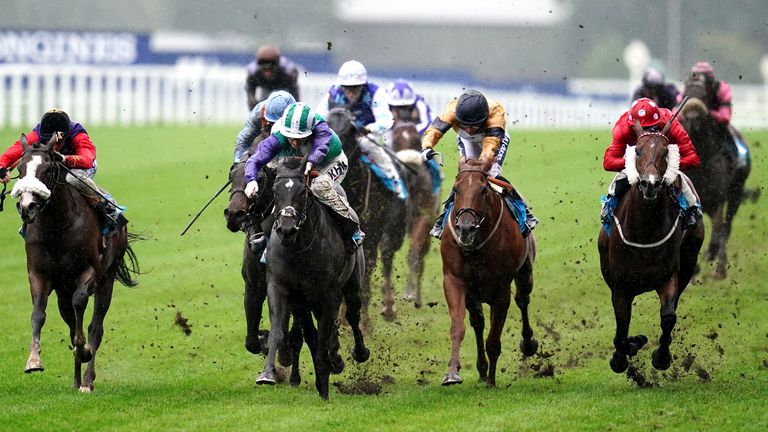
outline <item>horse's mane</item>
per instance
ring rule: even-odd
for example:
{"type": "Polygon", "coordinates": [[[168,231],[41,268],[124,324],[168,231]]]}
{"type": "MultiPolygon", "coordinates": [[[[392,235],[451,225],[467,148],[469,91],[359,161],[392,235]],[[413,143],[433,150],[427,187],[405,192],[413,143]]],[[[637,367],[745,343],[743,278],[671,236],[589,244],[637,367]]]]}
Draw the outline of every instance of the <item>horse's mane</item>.
{"type": "Polygon", "coordinates": [[[282,167],[289,170],[294,170],[298,169],[301,165],[302,160],[301,158],[293,157],[289,157],[284,159],[282,163],[282,167]]]}

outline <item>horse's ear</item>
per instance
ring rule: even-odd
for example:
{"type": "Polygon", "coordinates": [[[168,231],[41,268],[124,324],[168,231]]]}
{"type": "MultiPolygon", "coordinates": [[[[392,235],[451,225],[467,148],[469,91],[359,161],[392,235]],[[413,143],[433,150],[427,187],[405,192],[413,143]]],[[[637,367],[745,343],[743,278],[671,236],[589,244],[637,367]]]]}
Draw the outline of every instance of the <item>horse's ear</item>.
{"type": "Polygon", "coordinates": [[[643,129],[639,121],[639,120],[636,119],[634,124],[633,125],[635,132],[638,137],[643,134],[643,129]]]}
{"type": "Polygon", "coordinates": [[[29,147],[28,142],[26,135],[27,134],[22,133],[19,141],[20,141],[23,151],[26,152],[28,148],[29,147]]]}

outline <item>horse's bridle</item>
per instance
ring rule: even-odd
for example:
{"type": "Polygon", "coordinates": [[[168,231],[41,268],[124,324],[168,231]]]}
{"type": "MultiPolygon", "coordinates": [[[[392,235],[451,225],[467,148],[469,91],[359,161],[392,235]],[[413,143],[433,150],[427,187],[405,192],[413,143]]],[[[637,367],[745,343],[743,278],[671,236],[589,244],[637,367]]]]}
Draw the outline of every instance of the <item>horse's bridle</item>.
{"type": "MultiPolygon", "coordinates": [[[[643,167],[642,171],[638,171],[641,176],[649,166],[654,166],[658,172],[659,170],[655,163],[656,156],[656,152],[659,147],[657,146],[655,141],[652,146],[653,150],[650,161],[643,167]]],[[[652,132],[648,131],[643,133],[639,136],[638,135],[637,141],[639,141],[641,137],[650,136],[656,138],[660,137],[664,139],[667,145],[669,144],[669,138],[665,135],[659,132],[652,132]]]]}
{"type": "MultiPolygon", "coordinates": [[[[473,228],[478,229],[486,217],[485,212],[481,215],[478,211],[473,208],[469,207],[458,209],[458,210],[454,212],[454,223],[458,223],[459,217],[465,213],[469,213],[472,217],[474,221],[473,228]]],[[[484,174],[487,172],[480,168],[468,168],[459,171],[456,176],[457,179],[461,174],[471,172],[479,172],[484,174]]]]}
{"type": "Polygon", "coordinates": [[[275,219],[275,224],[279,225],[280,221],[284,217],[293,217],[298,219],[296,225],[299,229],[307,219],[307,215],[310,209],[310,206],[312,202],[309,198],[310,188],[310,177],[302,175],[277,175],[275,180],[284,178],[291,179],[303,179],[305,190],[304,198],[305,198],[306,207],[304,212],[300,212],[294,206],[287,206],[280,209],[276,218],[275,219]]]}

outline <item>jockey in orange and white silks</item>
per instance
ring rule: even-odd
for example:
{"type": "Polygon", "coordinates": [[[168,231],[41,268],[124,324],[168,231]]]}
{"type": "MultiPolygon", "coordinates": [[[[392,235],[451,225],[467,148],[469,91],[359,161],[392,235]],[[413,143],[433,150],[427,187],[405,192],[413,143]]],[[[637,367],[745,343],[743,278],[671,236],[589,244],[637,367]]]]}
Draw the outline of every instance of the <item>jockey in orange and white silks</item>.
{"type": "MultiPolygon", "coordinates": [[[[436,117],[422,138],[422,147],[421,158],[425,161],[432,159],[436,154],[434,148],[445,133],[452,129],[457,133],[457,143],[462,157],[475,158],[484,162],[486,171],[493,177],[501,178],[502,165],[508,148],[509,138],[506,129],[506,113],[504,107],[497,101],[487,100],[483,94],[474,90],[467,90],[460,97],[449,102],[444,112],[436,117]]],[[[508,205],[518,221],[524,237],[537,225],[538,219],[533,216],[528,206],[521,197],[509,197],[508,205]],[[524,206],[524,215],[513,212],[524,206]]],[[[443,213],[439,216],[430,234],[437,238],[441,237],[446,217],[453,205],[453,192],[446,201],[443,213]]]]}
{"type": "MultiPolygon", "coordinates": [[[[97,211],[100,220],[105,234],[111,234],[117,226],[117,220],[125,209],[117,205],[110,195],[98,188],[93,180],[97,170],[95,147],[84,127],[79,123],[71,121],[67,113],[62,110],[54,108],[44,113],[39,124],[34,127],[32,131],[26,134],[28,144],[32,145],[39,142],[45,144],[51,140],[55,134],[59,134],[60,138],[54,147],[55,156],[62,164],[71,170],[66,176],[66,182],[83,194],[97,211]]],[[[23,154],[22,142],[18,140],[0,156],[0,181],[6,183],[11,179],[8,172],[21,158],[23,154]]]]}
{"type": "MultiPolygon", "coordinates": [[[[645,131],[660,132],[674,115],[669,109],[658,107],[655,102],[647,98],[642,98],[633,102],[631,108],[618,119],[613,128],[611,145],[605,151],[603,163],[604,170],[617,172],[608,190],[608,195],[604,197],[601,218],[605,226],[610,227],[612,212],[621,198],[630,188],[630,180],[627,175],[627,161],[626,156],[628,149],[636,144],[638,137],[633,126],[637,120],[645,131]]],[[[700,202],[691,182],[682,172],[699,166],[700,161],[690,138],[680,122],[675,117],[667,136],[670,142],[669,159],[669,166],[677,166],[677,172],[672,172],[670,176],[665,175],[665,184],[670,185],[681,176],[681,192],[686,203],[678,201],[684,216],[684,228],[688,228],[697,224],[702,218],[700,202]]]]}

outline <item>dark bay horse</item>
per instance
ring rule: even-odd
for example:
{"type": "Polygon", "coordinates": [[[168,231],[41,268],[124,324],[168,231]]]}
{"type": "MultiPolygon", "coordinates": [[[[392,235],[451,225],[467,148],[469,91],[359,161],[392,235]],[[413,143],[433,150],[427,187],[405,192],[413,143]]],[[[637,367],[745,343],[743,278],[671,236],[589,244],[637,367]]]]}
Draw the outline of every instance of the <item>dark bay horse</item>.
{"type": "MultiPolygon", "coordinates": [[[[422,303],[421,294],[421,286],[424,267],[424,259],[429,250],[430,240],[429,232],[432,223],[437,216],[440,202],[440,173],[437,178],[427,165],[421,161],[420,155],[421,147],[421,139],[415,124],[409,121],[400,121],[396,118],[392,131],[392,148],[400,161],[406,165],[403,175],[409,193],[406,223],[410,240],[410,245],[407,257],[409,272],[404,299],[413,301],[416,307],[420,307],[422,303]]],[[[382,315],[391,319],[395,317],[394,300],[394,293],[391,286],[384,286],[382,315]]]]}
{"type": "MultiPolygon", "coordinates": [[[[244,299],[244,308],[246,320],[246,331],[245,346],[248,351],[254,354],[267,354],[268,349],[267,339],[270,331],[260,329],[264,303],[267,296],[266,265],[260,262],[261,252],[255,254],[249,245],[250,236],[262,230],[262,222],[272,210],[275,170],[266,165],[260,172],[257,179],[261,193],[250,199],[244,194],[245,184],[244,175],[246,162],[254,148],[244,154],[240,161],[231,167],[229,175],[231,182],[230,198],[224,213],[228,229],[233,232],[243,231],[245,235],[241,275],[245,284],[244,299]]],[[[299,356],[303,342],[302,325],[295,316],[289,335],[291,355],[286,357],[283,353],[278,353],[279,362],[284,366],[291,366],[290,384],[297,387],[300,383],[299,356]]]]}
{"type": "Polygon", "coordinates": [[[343,184],[350,204],[360,217],[361,227],[366,235],[363,244],[366,265],[363,287],[363,320],[364,328],[370,328],[368,309],[371,296],[371,279],[378,263],[377,258],[380,250],[382,269],[382,292],[384,296],[392,290],[392,266],[395,254],[403,244],[407,226],[402,222],[407,215],[406,201],[399,198],[377,179],[369,167],[361,159],[362,151],[358,143],[359,138],[353,122],[353,115],[346,108],[333,108],[327,118],[328,125],[335,131],[341,141],[349,162],[349,169],[343,184]]]}
{"type": "Polygon", "coordinates": [[[672,189],[665,180],[678,178],[679,152],[676,145],[670,145],[666,135],[669,129],[669,123],[661,133],[644,132],[638,123],[635,127],[638,137],[636,146],[627,146],[626,169],[632,188],[622,197],[614,212],[610,236],[602,228],[598,241],[602,275],[610,289],[616,324],[614,343],[615,350],[610,361],[611,370],[619,374],[629,366],[628,356],[634,356],[648,340],[644,335],[628,336],[633,301],[636,296],[649,291],[656,291],[661,302],[660,319],[662,333],[659,340],[660,347],[652,353],[652,363],[655,369],[665,370],[671,365],[672,357],[669,349],[676,320],[676,310],[679,299],[694,273],[700,248],[704,237],[703,222],[684,231],[672,189]]]}
{"type": "Polygon", "coordinates": [[[536,251],[536,243],[532,233],[525,239],[521,233],[518,224],[507,209],[501,196],[492,189],[482,162],[472,159],[466,160],[462,157],[453,188],[455,195],[455,204],[445,223],[450,234],[441,238],[441,253],[443,265],[443,286],[451,320],[451,354],[447,372],[442,382],[443,386],[464,382],[459,373],[461,368],[459,352],[465,333],[465,314],[468,309],[470,323],[475,333],[477,349],[477,369],[481,379],[491,387],[495,386],[497,360],[501,352],[501,336],[511,299],[511,284],[514,279],[516,288],[515,301],[521,312],[522,320],[522,337],[520,348],[524,356],[532,356],[539,347],[529,322],[528,311],[529,297],[533,287],[533,268],[536,251]],[[483,303],[489,304],[491,316],[488,337],[483,344],[484,320],[483,303]]]}
{"type": "Polygon", "coordinates": [[[289,315],[300,316],[315,368],[315,386],[321,397],[328,400],[329,375],[334,367],[334,358],[338,357],[337,320],[342,297],[346,305],[346,319],[352,329],[355,345],[351,356],[358,362],[365,362],[371,353],[364,344],[362,333],[359,326],[361,305],[360,295],[365,265],[362,250],[347,256],[340,230],[330,210],[316,199],[309,189],[310,178],[303,175],[306,156],[303,160],[285,159],[279,167],[274,186],[276,217],[267,249],[267,276],[269,311],[271,330],[269,337],[269,351],[264,369],[257,379],[258,384],[273,384],[275,380],[275,355],[277,350],[286,348],[286,332],[289,315]],[[312,316],[317,320],[317,332],[314,331],[312,316]]]}
{"type": "Polygon", "coordinates": [[[707,97],[705,85],[700,80],[692,79],[686,82],[684,94],[691,97],[690,101],[682,108],[680,120],[690,137],[701,162],[699,167],[686,172],[694,184],[702,202],[702,210],[710,216],[712,224],[712,235],[704,257],[709,261],[716,260],[716,269],[712,277],[719,279],[725,278],[728,265],[727,249],[726,245],[731,232],[733,220],[744,197],[746,180],[751,168],[748,158],[745,167],[737,168],[736,162],[727,156],[724,149],[725,143],[730,140],[728,127],[720,124],[711,116],[704,101],[707,97]]]}
{"type": "Polygon", "coordinates": [[[25,246],[33,309],[32,316],[32,338],[25,372],[44,370],[40,355],[40,333],[46,318],[45,311],[50,294],[55,290],[60,314],[69,327],[71,343],[74,348],[74,387],[85,393],[92,392],[95,376],[95,357],[103,337],[105,316],[110,306],[115,279],[130,288],[138,283],[132,276],[139,274],[138,262],[129,242],[137,237],[128,233],[126,225],[119,226],[115,233],[103,241],[100,224],[96,214],[84,197],[66,181],[67,172],[61,164],[53,160],[55,137],[46,144],[28,145],[26,136],[22,134],[21,141],[24,152],[18,166],[19,176],[11,194],[18,199],[17,208],[26,227],[25,246]],[[87,339],[83,331],[84,315],[90,296],[94,296],[94,306],[87,339]],[[82,363],[87,363],[85,374],[81,374],[82,363]]]}

